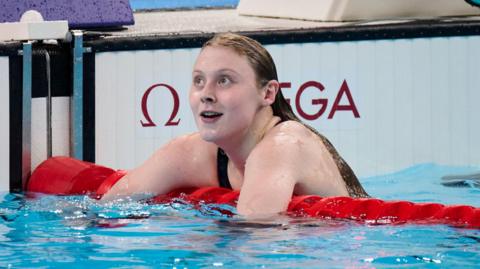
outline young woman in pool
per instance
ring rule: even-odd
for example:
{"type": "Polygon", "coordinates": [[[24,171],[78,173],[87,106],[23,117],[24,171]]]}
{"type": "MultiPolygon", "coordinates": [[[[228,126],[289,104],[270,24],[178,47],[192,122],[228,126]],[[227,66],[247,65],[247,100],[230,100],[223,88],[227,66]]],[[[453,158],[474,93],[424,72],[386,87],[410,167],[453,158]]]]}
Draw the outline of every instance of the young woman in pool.
{"type": "Polygon", "coordinates": [[[275,65],[269,53],[257,42],[247,37],[230,33],[217,35],[205,43],[194,65],[189,101],[199,132],[177,138],[160,148],[143,164],[130,172],[116,184],[102,199],[106,199],[139,193],[161,194],[182,187],[220,186],[229,187],[240,191],[237,208],[240,215],[263,215],[281,212],[286,210],[292,195],[313,194],[323,196],[344,196],[363,197],[368,196],[351,169],[325,137],[301,122],[294,114],[280,91],[275,65]]]}

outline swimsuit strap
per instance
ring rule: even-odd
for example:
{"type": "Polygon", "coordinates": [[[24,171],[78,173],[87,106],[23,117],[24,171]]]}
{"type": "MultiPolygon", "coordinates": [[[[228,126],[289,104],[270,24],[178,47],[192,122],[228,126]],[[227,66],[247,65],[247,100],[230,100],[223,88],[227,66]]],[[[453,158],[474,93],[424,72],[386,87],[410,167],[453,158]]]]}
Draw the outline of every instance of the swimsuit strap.
{"type": "Polygon", "coordinates": [[[229,181],[228,174],[228,161],[229,161],[228,157],[224,152],[222,149],[218,148],[217,155],[217,171],[219,183],[219,186],[225,188],[232,189],[232,188],[229,181]]]}

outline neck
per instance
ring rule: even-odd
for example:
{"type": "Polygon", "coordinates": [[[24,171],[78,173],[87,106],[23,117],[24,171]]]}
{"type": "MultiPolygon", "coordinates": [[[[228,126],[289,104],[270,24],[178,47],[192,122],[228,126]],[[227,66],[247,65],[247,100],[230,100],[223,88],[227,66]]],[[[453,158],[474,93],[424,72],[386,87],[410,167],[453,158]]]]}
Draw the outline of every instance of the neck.
{"type": "Polygon", "coordinates": [[[223,149],[236,169],[240,172],[242,176],[244,175],[245,165],[247,159],[251,152],[255,147],[263,138],[268,131],[272,128],[280,121],[279,117],[273,115],[272,107],[266,107],[260,111],[251,127],[237,137],[231,138],[223,143],[216,144],[223,149]]]}

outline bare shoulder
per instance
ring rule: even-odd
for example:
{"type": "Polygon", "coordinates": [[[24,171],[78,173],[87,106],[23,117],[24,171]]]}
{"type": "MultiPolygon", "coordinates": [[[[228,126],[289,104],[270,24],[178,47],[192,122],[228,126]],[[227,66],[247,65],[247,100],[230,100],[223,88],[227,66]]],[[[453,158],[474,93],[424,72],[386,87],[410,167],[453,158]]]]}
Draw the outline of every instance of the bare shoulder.
{"type": "Polygon", "coordinates": [[[314,133],[301,123],[294,121],[286,121],[278,124],[268,132],[254,151],[264,152],[263,151],[275,153],[281,152],[285,154],[278,155],[281,157],[289,157],[288,154],[294,154],[293,157],[297,154],[304,154],[310,151],[310,147],[314,145],[321,146],[321,140],[314,133]]]}
{"type": "Polygon", "coordinates": [[[217,146],[202,139],[198,133],[194,133],[187,135],[181,136],[172,140],[164,146],[157,150],[153,156],[147,161],[145,165],[153,169],[157,170],[156,174],[162,173],[167,177],[174,178],[182,182],[195,184],[199,182],[204,185],[209,184],[214,179],[215,172],[216,154],[217,146]]]}
{"type": "Polygon", "coordinates": [[[340,173],[331,153],[329,151],[321,138],[307,127],[299,122],[287,121],[279,124],[270,130],[264,138],[252,152],[247,162],[253,169],[257,173],[266,169],[275,171],[272,175],[278,178],[283,177],[288,177],[295,182],[295,194],[316,194],[321,195],[344,194],[345,190],[343,184],[340,173]],[[267,169],[270,167],[274,169],[267,169]]]}
{"type": "Polygon", "coordinates": [[[202,139],[198,133],[191,133],[193,134],[184,135],[173,139],[163,147],[157,150],[156,154],[164,154],[165,151],[170,152],[175,152],[176,154],[175,156],[183,159],[186,154],[190,155],[194,153],[202,154],[212,152],[216,150],[216,146],[214,144],[207,142],[202,139]]]}
{"type": "Polygon", "coordinates": [[[303,162],[306,158],[311,159],[307,156],[312,155],[313,147],[321,147],[321,142],[317,136],[301,123],[293,121],[287,121],[278,124],[268,132],[252,152],[249,157],[247,163],[249,161],[261,164],[262,165],[277,165],[275,169],[293,171],[293,167],[296,167],[303,162]],[[278,163],[282,163],[281,167],[277,166],[278,163]]]}
{"type": "Polygon", "coordinates": [[[310,130],[303,124],[299,122],[290,120],[291,121],[285,121],[278,124],[273,128],[271,130],[268,134],[274,136],[279,134],[283,135],[288,134],[288,135],[300,138],[307,138],[311,137],[312,138],[314,137],[314,133],[310,130]]]}
{"type": "Polygon", "coordinates": [[[202,139],[198,133],[194,133],[175,138],[167,144],[156,151],[153,158],[165,159],[167,156],[169,164],[177,164],[183,167],[182,171],[185,171],[188,167],[194,170],[210,162],[212,158],[216,158],[216,154],[217,146],[212,143],[207,142],[202,139]]]}

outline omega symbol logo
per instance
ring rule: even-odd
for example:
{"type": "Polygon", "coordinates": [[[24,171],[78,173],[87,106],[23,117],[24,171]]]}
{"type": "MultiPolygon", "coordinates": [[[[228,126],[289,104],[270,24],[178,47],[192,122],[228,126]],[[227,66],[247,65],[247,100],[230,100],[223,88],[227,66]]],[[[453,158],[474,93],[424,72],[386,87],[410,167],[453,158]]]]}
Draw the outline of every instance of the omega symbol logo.
{"type": "Polygon", "coordinates": [[[142,127],[153,127],[157,126],[152,120],[149,113],[147,104],[149,96],[152,91],[157,88],[161,89],[164,88],[170,91],[173,98],[173,108],[169,118],[165,124],[165,126],[176,126],[180,123],[180,119],[175,120],[178,113],[180,104],[179,97],[177,92],[174,88],[167,84],[159,83],[160,84],[155,84],[151,86],[147,89],[143,95],[141,103],[141,109],[146,122],[140,120],[142,127]]]}

